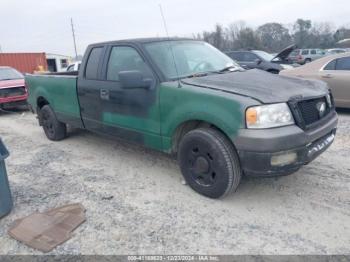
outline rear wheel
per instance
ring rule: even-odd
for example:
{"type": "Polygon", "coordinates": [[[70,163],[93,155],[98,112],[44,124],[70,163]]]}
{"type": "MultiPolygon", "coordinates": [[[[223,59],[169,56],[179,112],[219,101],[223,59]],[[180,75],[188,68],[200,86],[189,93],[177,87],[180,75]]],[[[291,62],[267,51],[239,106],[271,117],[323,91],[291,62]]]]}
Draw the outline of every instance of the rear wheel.
{"type": "Polygon", "coordinates": [[[308,59],[305,59],[305,64],[310,63],[312,60],[310,58],[306,58],[308,59]]]}
{"type": "Polygon", "coordinates": [[[58,120],[54,112],[49,105],[46,105],[41,108],[39,112],[39,116],[40,122],[48,139],[54,141],[58,141],[64,139],[67,135],[67,131],[66,124],[63,123],[59,121],[58,120]]]}
{"type": "Polygon", "coordinates": [[[232,144],[222,133],[217,130],[209,128],[201,128],[188,132],[183,138],[179,146],[178,159],[184,177],[189,186],[197,192],[205,196],[212,198],[218,198],[223,197],[236,190],[240,182],[242,172],[240,166],[238,156],[232,144]]]}

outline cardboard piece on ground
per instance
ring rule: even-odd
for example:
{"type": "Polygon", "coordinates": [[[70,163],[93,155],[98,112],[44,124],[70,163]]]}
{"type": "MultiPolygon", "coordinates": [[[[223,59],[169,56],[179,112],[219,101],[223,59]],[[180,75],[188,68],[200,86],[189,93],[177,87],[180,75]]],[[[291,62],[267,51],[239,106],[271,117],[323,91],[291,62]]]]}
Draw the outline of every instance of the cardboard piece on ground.
{"type": "Polygon", "coordinates": [[[71,204],[49,210],[43,213],[34,213],[24,218],[16,220],[13,225],[9,230],[9,235],[15,239],[31,247],[44,252],[49,252],[59,245],[70,239],[72,235],[71,232],[81,225],[86,220],[85,215],[85,208],[80,204],[71,204]]]}

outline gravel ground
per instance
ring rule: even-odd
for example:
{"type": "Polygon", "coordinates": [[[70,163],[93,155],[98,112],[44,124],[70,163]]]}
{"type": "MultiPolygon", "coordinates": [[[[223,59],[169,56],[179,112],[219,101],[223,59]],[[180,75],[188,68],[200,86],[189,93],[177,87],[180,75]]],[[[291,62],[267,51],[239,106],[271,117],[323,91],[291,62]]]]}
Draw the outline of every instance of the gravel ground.
{"type": "Polygon", "coordinates": [[[33,115],[28,112],[0,113],[0,134],[12,155],[6,160],[15,206],[10,215],[0,220],[0,254],[42,254],[10,238],[7,234],[7,230],[14,220],[36,211],[41,211],[69,203],[81,202],[86,208],[87,221],[75,231],[72,239],[55,249],[51,254],[237,254],[350,254],[350,111],[342,111],[340,115],[339,130],[335,142],[330,149],[316,160],[293,175],[279,178],[253,179],[244,178],[236,194],[222,200],[211,200],[197,194],[187,186],[182,184],[182,177],[176,162],[163,154],[118,141],[114,141],[85,131],[71,129],[69,139],[56,143],[48,141],[33,115]]]}

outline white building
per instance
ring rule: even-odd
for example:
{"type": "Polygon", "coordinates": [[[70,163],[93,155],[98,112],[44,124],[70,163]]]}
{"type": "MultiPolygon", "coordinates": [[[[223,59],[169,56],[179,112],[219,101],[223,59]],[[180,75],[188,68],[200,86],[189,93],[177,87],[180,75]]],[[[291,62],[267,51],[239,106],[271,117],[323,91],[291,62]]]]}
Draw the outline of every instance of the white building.
{"type": "Polygon", "coordinates": [[[72,57],[63,55],[56,54],[46,53],[46,58],[49,72],[61,72],[66,71],[67,68],[69,64],[71,64],[73,60],[72,57]]]}

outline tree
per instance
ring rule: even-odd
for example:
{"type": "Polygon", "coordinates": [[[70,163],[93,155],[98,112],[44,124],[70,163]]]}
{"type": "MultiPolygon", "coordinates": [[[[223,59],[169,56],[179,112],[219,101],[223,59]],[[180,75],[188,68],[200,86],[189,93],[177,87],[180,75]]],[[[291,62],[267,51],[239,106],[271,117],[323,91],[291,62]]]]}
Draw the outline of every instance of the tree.
{"type": "Polygon", "coordinates": [[[309,32],[312,26],[312,24],[311,20],[308,20],[298,19],[295,23],[293,27],[294,31],[293,38],[295,43],[300,47],[310,47],[311,44],[309,40],[309,32]]]}
{"type": "Polygon", "coordinates": [[[259,36],[263,49],[270,52],[276,52],[280,51],[284,48],[291,44],[292,44],[292,38],[289,33],[289,30],[282,25],[283,24],[275,23],[267,23],[257,28],[257,35],[259,36]]]}
{"type": "Polygon", "coordinates": [[[300,48],[330,48],[335,46],[336,42],[346,38],[350,38],[350,28],[342,27],[337,30],[331,24],[326,22],[313,24],[311,20],[299,19],[293,24],[283,25],[279,23],[267,23],[260,26],[256,29],[251,28],[243,21],[237,21],[228,25],[227,27],[219,24],[216,25],[214,31],[205,31],[199,34],[195,34],[194,37],[206,41],[221,50],[226,51],[244,49],[259,49],[271,52],[276,52],[280,51],[287,46],[294,43],[300,48]]]}

